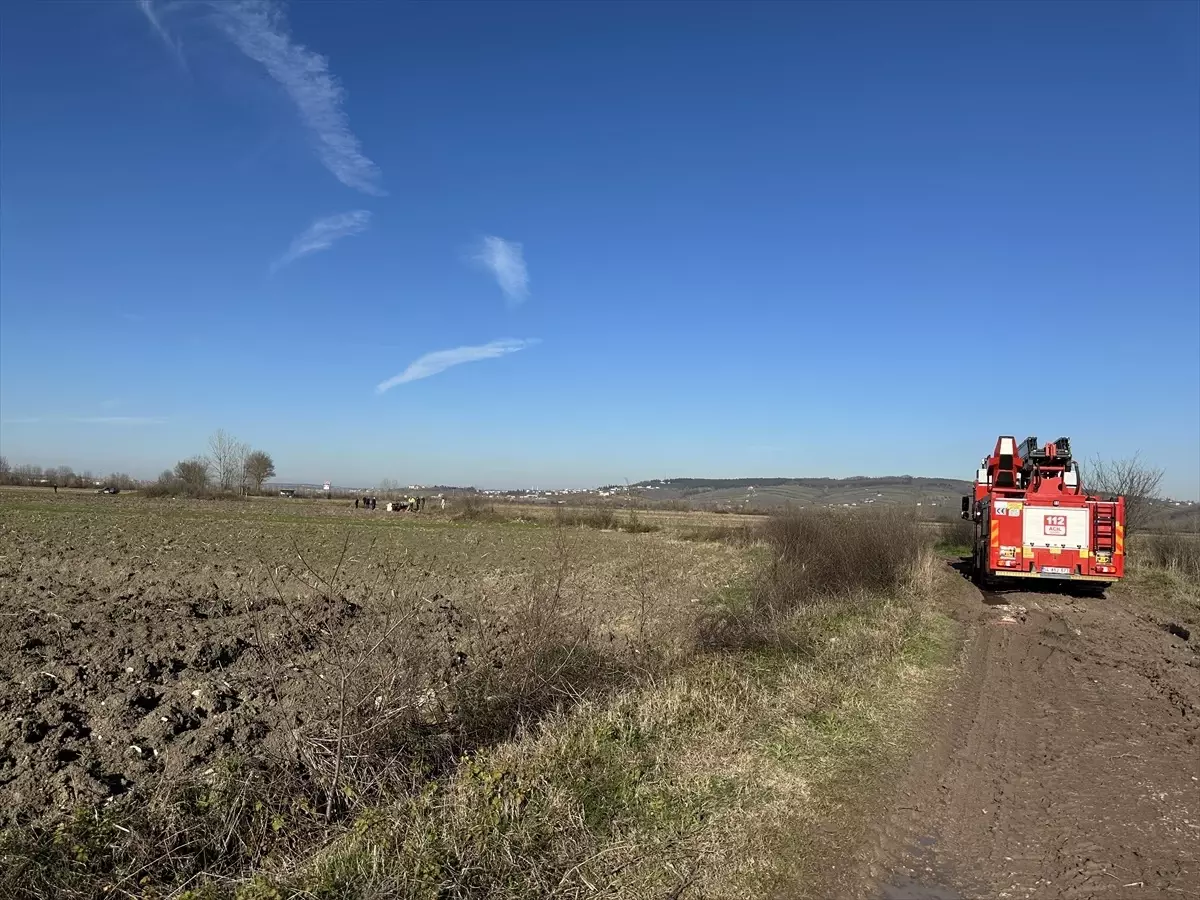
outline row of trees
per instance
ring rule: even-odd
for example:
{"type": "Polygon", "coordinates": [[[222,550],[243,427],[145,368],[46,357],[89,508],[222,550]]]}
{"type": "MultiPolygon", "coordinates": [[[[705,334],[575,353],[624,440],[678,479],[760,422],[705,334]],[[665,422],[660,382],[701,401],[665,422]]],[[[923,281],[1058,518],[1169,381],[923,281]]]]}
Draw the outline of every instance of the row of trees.
{"type": "MultiPolygon", "coordinates": [[[[207,452],[178,462],[173,469],[164,471],[154,483],[145,486],[148,493],[201,495],[214,491],[247,493],[252,489],[260,492],[264,481],[276,475],[272,456],[261,450],[255,450],[223,430],[218,430],[209,439],[207,452]]],[[[5,457],[0,456],[0,484],[33,485],[79,488],[112,486],[127,490],[144,487],[126,473],[113,473],[102,478],[88,471],[76,474],[70,466],[45,467],[29,464],[11,466],[5,457]]]]}
{"type": "Polygon", "coordinates": [[[0,484],[19,485],[51,485],[67,488],[86,488],[111,485],[124,489],[131,489],[137,486],[137,481],[125,473],[111,473],[107,475],[98,475],[89,470],[77,473],[69,465],[43,467],[35,464],[23,464],[11,466],[6,457],[0,456],[0,484]]]}
{"type": "Polygon", "coordinates": [[[238,440],[223,430],[218,430],[209,439],[208,452],[179,461],[172,470],[165,470],[159,477],[157,485],[161,492],[185,492],[196,496],[214,490],[247,494],[252,487],[255,492],[261,491],[263,482],[276,474],[272,457],[264,451],[251,449],[250,445],[238,440]]]}

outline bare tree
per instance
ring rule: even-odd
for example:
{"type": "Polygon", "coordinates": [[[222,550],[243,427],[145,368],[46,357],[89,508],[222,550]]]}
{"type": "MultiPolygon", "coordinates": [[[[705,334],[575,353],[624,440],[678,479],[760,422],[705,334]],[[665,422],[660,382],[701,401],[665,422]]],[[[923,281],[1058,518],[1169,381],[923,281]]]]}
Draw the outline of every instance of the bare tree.
{"type": "Polygon", "coordinates": [[[1097,457],[1089,466],[1085,483],[1091,493],[1125,496],[1126,518],[1125,526],[1128,533],[1143,529],[1151,518],[1155,502],[1161,499],[1161,482],[1164,476],[1164,470],[1144,464],[1140,459],[1140,454],[1120,460],[1105,461],[1097,457]]]}
{"type": "Polygon", "coordinates": [[[174,476],[185,485],[189,493],[198,494],[203,492],[208,486],[210,474],[209,462],[201,457],[178,462],[175,467],[174,476]]]}
{"type": "Polygon", "coordinates": [[[21,464],[14,469],[15,483],[33,484],[42,478],[42,470],[41,466],[30,464],[21,464]]]}
{"type": "Polygon", "coordinates": [[[0,455],[0,483],[6,483],[10,480],[11,472],[10,465],[6,457],[0,455]]]}
{"type": "Polygon", "coordinates": [[[247,461],[252,451],[249,445],[243,442],[237,441],[234,447],[234,455],[238,485],[241,495],[244,496],[248,493],[248,486],[250,479],[247,467],[247,461]]]}
{"type": "Polygon", "coordinates": [[[208,457],[212,467],[214,477],[219,487],[223,490],[231,491],[241,483],[243,468],[244,445],[222,429],[218,429],[210,438],[208,446],[209,450],[208,457]]]}
{"type": "Polygon", "coordinates": [[[276,476],[276,472],[271,456],[263,451],[257,450],[248,453],[245,458],[243,470],[249,481],[253,483],[256,492],[260,492],[264,481],[268,478],[276,476]]]}

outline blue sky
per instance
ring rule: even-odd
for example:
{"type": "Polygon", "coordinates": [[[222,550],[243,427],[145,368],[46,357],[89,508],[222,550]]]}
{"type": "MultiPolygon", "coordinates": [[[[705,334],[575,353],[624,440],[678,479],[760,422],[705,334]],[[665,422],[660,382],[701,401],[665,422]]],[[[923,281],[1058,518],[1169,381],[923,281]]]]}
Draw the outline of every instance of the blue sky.
{"type": "Polygon", "coordinates": [[[1141,454],[1164,469],[1173,495],[1200,496],[1200,9],[1196,4],[440,3],[129,3],[6,3],[0,37],[0,452],[16,462],[152,474],[197,451],[217,427],[274,454],[280,478],[362,485],[378,479],[551,487],[670,476],[912,474],[968,477],[999,434],[1070,435],[1081,456],[1141,454]]]}

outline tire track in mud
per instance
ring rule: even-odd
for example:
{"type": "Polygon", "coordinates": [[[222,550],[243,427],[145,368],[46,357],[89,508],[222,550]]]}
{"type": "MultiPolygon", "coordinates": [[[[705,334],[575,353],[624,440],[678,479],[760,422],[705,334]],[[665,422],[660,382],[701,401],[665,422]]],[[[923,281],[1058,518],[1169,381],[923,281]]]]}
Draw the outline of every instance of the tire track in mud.
{"type": "Polygon", "coordinates": [[[940,709],[931,714],[929,735],[860,856],[864,878],[853,894],[873,900],[951,900],[1051,898],[1125,900],[1200,896],[1200,660],[1193,644],[1169,634],[1121,600],[1020,592],[985,595],[963,580],[952,611],[967,628],[959,675],[940,709]]]}

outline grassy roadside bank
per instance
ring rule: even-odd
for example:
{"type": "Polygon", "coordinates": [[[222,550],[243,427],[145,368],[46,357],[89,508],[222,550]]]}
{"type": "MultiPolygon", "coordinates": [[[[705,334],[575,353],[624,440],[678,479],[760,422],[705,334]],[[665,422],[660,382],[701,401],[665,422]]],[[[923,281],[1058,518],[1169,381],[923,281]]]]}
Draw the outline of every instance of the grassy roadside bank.
{"type": "Polygon", "coordinates": [[[1130,555],[1124,581],[1110,589],[1110,596],[1148,607],[1157,613],[1191,629],[1200,628],[1200,537],[1193,535],[1165,534],[1137,534],[1130,541],[1130,555]]]}
{"type": "Polygon", "coordinates": [[[711,655],[662,680],[547,720],[507,744],[466,760],[448,783],[395,806],[378,810],[345,837],[316,855],[300,875],[266,881],[284,896],[307,893],[335,897],[748,897],[806,883],[827,862],[824,838],[834,824],[852,831],[855,811],[845,800],[904,757],[911,735],[908,727],[937,678],[951,638],[948,622],[922,601],[910,597],[827,603],[794,620],[792,638],[809,644],[809,653],[778,649],[711,655]]]}
{"type": "MultiPolygon", "coordinates": [[[[925,532],[895,517],[807,515],[773,521],[749,548],[752,572],[732,588],[624,644],[594,629],[578,630],[579,609],[554,607],[566,576],[545,573],[524,614],[505,623],[541,643],[501,656],[505,674],[456,695],[456,716],[475,715],[477,705],[494,709],[518,673],[537,685],[552,684],[555,702],[532,716],[514,712],[513,729],[498,740],[468,742],[434,764],[411,764],[383,790],[346,773],[377,771],[357,758],[341,777],[340,815],[320,815],[310,783],[229,765],[190,785],[166,785],[158,801],[120,815],[83,812],[53,828],[13,828],[0,839],[0,890],[12,897],[172,897],[262,900],[295,896],[453,898],[605,897],[618,898],[757,897],[817,874],[828,858],[830,828],[854,831],[854,793],[886,774],[912,741],[910,725],[940,677],[954,635],[935,602],[937,572],[925,532]]],[[[410,743],[426,724],[414,717],[403,735],[410,743]]],[[[362,753],[394,753],[394,745],[362,745],[362,753]]]]}

